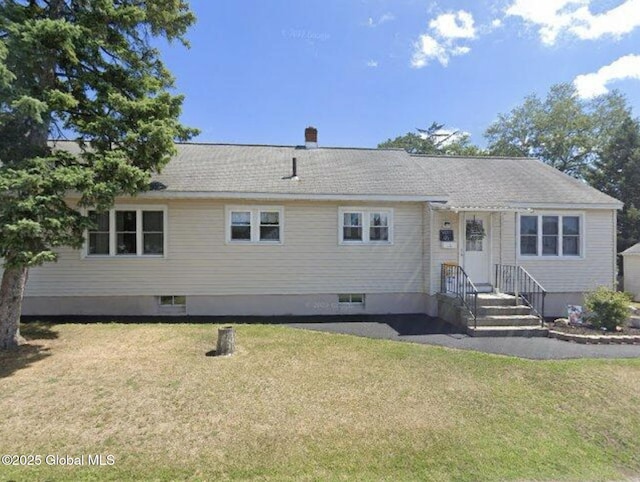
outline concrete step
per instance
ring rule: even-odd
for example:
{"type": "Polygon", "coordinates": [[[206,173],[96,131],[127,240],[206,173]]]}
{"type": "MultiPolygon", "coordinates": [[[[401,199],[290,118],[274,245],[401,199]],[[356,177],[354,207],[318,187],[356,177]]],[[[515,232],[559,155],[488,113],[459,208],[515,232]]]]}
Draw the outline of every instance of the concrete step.
{"type": "Polygon", "coordinates": [[[500,293],[479,293],[478,296],[478,306],[516,306],[516,299],[514,296],[500,293]]]}
{"type": "MultiPolygon", "coordinates": [[[[490,315],[486,316],[478,317],[475,324],[478,326],[489,327],[494,326],[498,327],[505,326],[532,326],[540,323],[539,318],[532,315],[490,315]]],[[[473,320],[469,318],[468,325],[470,326],[474,324],[473,320]]]]}
{"type": "Polygon", "coordinates": [[[549,330],[538,325],[533,325],[529,326],[519,326],[485,327],[486,326],[474,328],[472,327],[467,328],[467,334],[474,337],[547,337],[549,330]]]}
{"type": "Polygon", "coordinates": [[[477,312],[478,316],[503,315],[527,315],[531,314],[531,308],[525,305],[519,305],[515,306],[509,305],[505,305],[501,306],[500,305],[496,306],[478,306],[477,312]]]}
{"type": "Polygon", "coordinates": [[[490,284],[475,284],[476,288],[479,293],[493,293],[493,286],[490,284]]]}

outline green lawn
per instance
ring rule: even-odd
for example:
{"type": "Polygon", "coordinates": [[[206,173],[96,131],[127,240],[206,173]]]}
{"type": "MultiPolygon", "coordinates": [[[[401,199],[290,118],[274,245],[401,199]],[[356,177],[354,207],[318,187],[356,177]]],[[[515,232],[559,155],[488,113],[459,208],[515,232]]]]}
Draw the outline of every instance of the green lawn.
{"type": "Polygon", "coordinates": [[[23,330],[32,341],[15,360],[0,354],[0,454],[114,455],[114,466],[52,467],[0,467],[0,478],[20,480],[177,480],[253,480],[617,480],[640,476],[640,360],[531,361],[457,350],[260,325],[237,327],[238,353],[230,358],[205,357],[205,353],[215,347],[216,325],[176,325],[70,324],[50,326],[32,325],[23,330]]]}

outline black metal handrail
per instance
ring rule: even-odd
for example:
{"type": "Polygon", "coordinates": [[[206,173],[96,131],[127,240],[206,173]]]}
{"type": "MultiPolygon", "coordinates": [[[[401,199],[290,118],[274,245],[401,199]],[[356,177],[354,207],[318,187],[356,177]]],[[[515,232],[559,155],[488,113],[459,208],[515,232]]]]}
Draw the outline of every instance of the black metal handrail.
{"type": "Polygon", "coordinates": [[[544,325],[544,311],[546,291],[538,281],[525,269],[521,266],[511,265],[495,264],[495,288],[500,292],[516,296],[516,304],[521,299],[528,306],[529,306],[540,320],[541,325],[544,325]]]}
{"type": "Polygon", "coordinates": [[[477,318],[477,308],[478,290],[466,273],[460,266],[446,263],[441,265],[441,292],[445,294],[452,294],[461,299],[463,305],[469,312],[473,318],[474,328],[476,328],[477,318]]]}

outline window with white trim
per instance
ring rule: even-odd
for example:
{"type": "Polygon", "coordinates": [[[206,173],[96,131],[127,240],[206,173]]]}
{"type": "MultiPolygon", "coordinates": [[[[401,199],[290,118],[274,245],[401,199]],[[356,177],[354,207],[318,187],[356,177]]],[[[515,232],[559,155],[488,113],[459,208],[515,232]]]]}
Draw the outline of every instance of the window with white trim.
{"type": "Polygon", "coordinates": [[[363,241],[363,213],[359,212],[345,212],[343,215],[343,241],[363,241]]]}
{"type": "Polygon", "coordinates": [[[372,241],[380,241],[389,242],[389,215],[385,212],[369,212],[369,239],[372,241]]]}
{"type": "Polygon", "coordinates": [[[240,241],[251,241],[251,211],[231,211],[231,240],[240,241]]]}
{"type": "Polygon", "coordinates": [[[110,212],[105,212],[99,213],[95,211],[89,211],[88,216],[94,227],[88,230],[88,255],[110,255],[110,212]]]}
{"type": "Polygon", "coordinates": [[[265,211],[261,210],[259,216],[260,229],[259,234],[259,241],[280,241],[280,215],[279,211],[265,211]]]}
{"type": "Polygon", "coordinates": [[[364,305],[365,299],[365,295],[363,294],[347,293],[349,294],[338,294],[338,303],[341,305],[345,305],[360,306],[364,305]]]}
{"type": "Polygon", "coordinates": [[[146,211],[142,211],[142,243],[143,255],[162,255],[164,251],[164,213],[161,211],[146,211]]]}
{"type": "Polygon", "coordinates": [[[339,240],[340,244],[391,244],[393,232],[393,210],[389,209],[367,208],[345,208],[339,208],[339,240]]]}
{"type": "Polygon", "coordinates": [[[118,207],[105,212],[89,210],[87,214],[93,225],[87,230],[86,243],[86,256],[138,256],[163,257],[166,249],[165,242],[166,207],[162,206],[138,207],[133,207],[118,207]]]}
{"type": "Polygon", "coordinates": [[[238,207],[227,207],[227,242],[236,243],[282,244],[282,228],[284,211],[282,207],[272,206],[242,206],[238,207]]]}
{"type": "Polygon", "coordinates": [[[160,306],[186,306],[186,296],[180,295],[163,295],[158,297],[158,302],[160,306]]]}
{"type": "Polygon", "coordinates": [[[519,255],[525,257],[582,257],[582,215],[542,214],[540,215],[519,215],[519,255]]]}
{"type": "Polygon", "coordinates": [[[131,211],[127,210],[128,211],[115,211],[116,221],[116,255],[133,255],[137,254],[137,213],[135,210],[131,211]]]}

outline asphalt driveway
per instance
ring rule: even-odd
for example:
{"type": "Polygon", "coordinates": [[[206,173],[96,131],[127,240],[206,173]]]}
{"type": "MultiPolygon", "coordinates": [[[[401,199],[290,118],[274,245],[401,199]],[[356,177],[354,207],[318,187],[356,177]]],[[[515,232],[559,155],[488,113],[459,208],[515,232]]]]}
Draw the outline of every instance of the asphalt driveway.
{"type": "Polygon", "coordinates": [[[344,321],[314,321],[295,323],[283,323],[288,327],[345,334],[366,337],[434,345],[532,359],[611,358],[640,358],[640,345],[585,345],[548,338],[538,337],[527,338],[513,337],[471,337],[458,331],[446,322],[423,315],[391,315],[393,316],[367,317],[362,321],[355,319],[344,321]]]}

